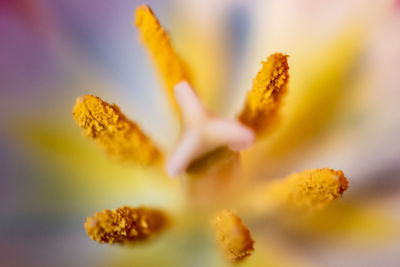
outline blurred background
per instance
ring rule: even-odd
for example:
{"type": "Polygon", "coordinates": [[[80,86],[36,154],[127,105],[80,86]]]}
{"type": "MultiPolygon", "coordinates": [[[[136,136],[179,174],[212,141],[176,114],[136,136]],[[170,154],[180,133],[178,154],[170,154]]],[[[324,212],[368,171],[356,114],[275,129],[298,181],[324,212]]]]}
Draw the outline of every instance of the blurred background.
{"type": "MultiPolygon", "coordinates": [[[[127,116],[137,122],[168,153],[179,136],[178,120],[171,111],[158,77],[133,27],[134,10],[145,2],[134,0],[0,0],[0,266],[222,266],[227,265],[211,242],[212,238],[204,227],[191,223],[193,216],[180,211],[186,200],[179,181],[169,179],[158,170],[118,163],[111,160],[89,140],[83,138],[71,115],[75,100],[79,95],[94,94],[111,103],[116,103],[127,116]],[[88,238],[83,227],[86,217],[104,209],[114,209],[123,205],[152,205],[164,208],[177,216],[185,227],[173,229],[151,243],[133,247],[99,245],[88,238]]],[[[338,204],[300,226],[248,222],[256,243],[256,251],[242,266],[400,266],[400,143],[400,2],[392,0],[218,0],[149,0],[144,3],[149,4],[170,34],[176,48],[192,69],[197,90],[205,105],[217,114],[232,117],[240,111],[247,91],[263,60],[271,53],[280,52],[288,54],[291,79],[282,114],[282,120],[275,132],[260,142],[242,157],[249,181],[256,183],[310,168],[330,167],[343,170],[350,183],[350,187],[338,204]]]]}

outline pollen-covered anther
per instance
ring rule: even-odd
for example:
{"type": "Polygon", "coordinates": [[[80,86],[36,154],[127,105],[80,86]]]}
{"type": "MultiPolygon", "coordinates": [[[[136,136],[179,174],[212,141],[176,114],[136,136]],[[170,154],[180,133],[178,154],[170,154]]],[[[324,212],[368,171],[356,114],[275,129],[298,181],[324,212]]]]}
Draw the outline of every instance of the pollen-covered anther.
{"type": "Polygon", "coordinates": [[[275,118],[278,110],[281,105],[281,101],[287,90],[289,78],[287,56],[280,53],[276,53],[269,56],[265,62],[262,62],[262,67],[254,79],[252,89],[247,93],[247,97],[244,108],[239,116],[240,121],[252,129],[258,134],[263,133],[270,125],[275,118]]]}
{"type": "Polygon", "coordinates": [[[215,230],[217,240],[224,253],[228,260],[234,263],[238,262],[251,255],[254,250],[253,246],[254,242],[251,236],[250,232],[239,217],[233,211],[223,210],[212,220],[212,224],[215,230]]]}
{"type": "Polygon", "coordinates": [[[73,115],[76,122],[83,130],[84,135],[94,140],[101,146],[102,146],[109,155],[123,161],[128,161],[143,164],[149,164],[157,162],[161,157],[161,153],[157,148],[135,123],[131,121],[123,114],[115,104],[111,105],[92,95],[88,95],[77,98],[73,111],[73,115]]]}
{"type": "Polygon", "coordinates": [[[302,211],[308,211],[322,209],[341,196],[348,187],[348,181],[341,170],[337,171],[327,168],[322,169],[314,169],[306,170],[300,173],[295,173],[287,177],[268,186],[266,194],[269,200],[286,206],[291,209],[302,211]]]}
{"type": "Polygon", "coordinates": [[[190,76],[186,65],[181,58],[176,52],[166,31],[165,31],[149,6],[145,5],[141,5],[136,9],[135,20],[135,25],[139,30],[141,39],[143,43],[147,48],[159,72],[168,92],[168,95],[175,108],[177,108],[174,96],[174,90],[173,92],[174,85],[183,80],[190,81],[190,76]]]}
{"type": "Polygon", "coordinates": [[[101,212],[96,212],[94,216],[88,217],[84,226],[87,233],[90,238],[100,243],[107,243],[111,244],[116,243],[123,243],[123,244],[146,240],[155,235],[159,234],[167,225],[168,220],[166,214],[160,210],[146,207],[142,207],[134,208],[125,206],[114,210],[104,210],[101,212]]]}

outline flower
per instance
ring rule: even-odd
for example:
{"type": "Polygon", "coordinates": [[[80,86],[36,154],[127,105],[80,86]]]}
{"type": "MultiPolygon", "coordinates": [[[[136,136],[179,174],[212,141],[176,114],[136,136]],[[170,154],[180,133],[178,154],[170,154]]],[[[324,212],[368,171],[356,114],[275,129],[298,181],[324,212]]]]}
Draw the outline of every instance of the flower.
{"type": "Polygon", "coordinates": [[[366,263],[387,266],[397,263],[399,243],[399,170],[400,146],[395,145],[400,135],[398,98],[400,77],[397,73],[400,58],[399,7],[397,0],[302,0],[298,1],[270,0],[266,1],[214,0],[191,1],[181,0],[151,1],[152,6],[172,37],[175,49],[190,69],[190,83],[205,106],[216,115],[233,119],[240,114],[250,82],[261,66],[258,62],[277,50],[289,55],[290,84],[279,111],[279,122],[249,149],[238,153],[224,148],[208,153],[189,165],[187,178],[167,179],[164,174],[165,164],[146,166],[114,161],[100,153],[96,143],[79,135],[79,128],[71,118],[70,110],[77,96],[90,94],[100,96],[109,103],[117,103],[120,108],[167,157],[178,140],[179,119],[166,92],[160,89],[146,54],[131,26],[132,12],[140,1],[74,0],[44,0],[37,4],[34,0],[4,1],[0,9],[1,54],[0,71],[2,89],[0,93],[2,131],[0,135],[2,166],[1,193],[3,217],[1,221],[3,252],[0,265],[54,265],[54,261],[76,266],[106,265],[111,266],[227,266],[213,242],[215,238],[208,224],[210,215],[222,209],[235,210],[255,240],[255,251],[239,266],[329,266],[333,265],[362,266],[366,263]],[[240,207],[247,199],[242,195],[255,195],[254,188],[266,189],[268,183],[288,174],[325,166],[342,170],[350,180],[351,189],[333,204],[303,220],[301,212],[279,220],[275,210],[284,212],[287,208],[267,207],[270,202],[250,207],[264,209],[263,213],[240,207]],[[125,248],[97,244],[85,236],[83,226],[86,216],[106,208],[111,210],[125,205],[134,207],[151,206],[165,210],[174,219],[173,226],[156,239],[125,248]],[[224,176],[211,175],[224,171],[224,176]]]}
{"type": "MultiPolygon", "coordinates": [[[[234,173],[226,171],[238,164],[234,157],[227,157],[232,154],[239,155],[239,151],[247,149],[253,144],[256,135],[258,140],[263,139],[268,129],[279,121],[279,111],[287,90],[289,78],[287,56],[279,53],[269,56],[254,79],[252,88],[248,93],[243,110],[235,120],[221,118],[213,114],[203,105],[190,83],[186,66],[175,51],[166,32],[148,6],[138,6],[135,23],[141,34],[143,43],[147,46],[151,56],[162,77],[173,107],[178,109],[183,131],[181,140],[171,155],[165,171],[171,176],[182,175],[188,184],[193,184],[193,165],[201,165],[194,168],[203,170],[195,179],[205,181],[206,189],[214,185],[207,183],[211,180],[219,184],[221,177],[234,183],[238,175],[244,175],[241,171],[234,173]],[[229,159],[226,164],[220,164],[221,159],[229,159]]],[[[84,130],[84,135],[95,140],[111,155],[121,159],[150,166],[157,165],[166,155],[136,124],[128,119],[116,105],[111,105],[94,96],[88,95],[77,99],[73,114],[76,121],[84,130]]],[[[292,207],[300,212],[323,208],[341,196],[348,186],[348,182],[342,172],[325,168],[308,170],[298,174],[293,174],[282,181],[267,185],[267,191],[256,195],[262,198],[257,204],[264,204],[270,202],[277,202],[283,211],[287,205],[289,214],[292,207]]],[[[85,226],[90,237],[99,242],[126,242],[139,239],[141,235],[147,237],[140,228],[136,228],[137,221],[149,211],[145,209],[123,207],[113,211],[105,211],[89,218],[85,226]]],[[[251,255],[254,243],[248,229],[237,214],[231,211],[222,210],[213,221],[217,238],[230,262],[238,262],[251,255]]],[[[163,225],[164,218],[160,216],[159,226],[163,225]]],[[[191,205],[195,209],[202,209],[201,205],[191,205]]],[[[150,235],[158,229],[148,229],[150,235]]],[[[199,193],[207,196],[207,190],[199,193]]],[[[244,210],[252,208],[245,205],[244,210]]]]}

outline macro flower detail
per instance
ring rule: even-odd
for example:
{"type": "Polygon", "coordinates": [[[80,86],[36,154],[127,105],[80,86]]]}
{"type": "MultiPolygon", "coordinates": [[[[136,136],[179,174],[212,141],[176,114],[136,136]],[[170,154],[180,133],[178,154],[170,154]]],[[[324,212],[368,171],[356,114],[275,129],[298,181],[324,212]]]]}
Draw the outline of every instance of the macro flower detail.
{"type": "Polygon", "coordinates": [[[254,250],[253,246],[254,242],[251,236],[250,232],[239,217],[234,212],[226,210],[221,210],[218,214],[212,221],[212,223],[216,233],[216,237],[222,249],[228,260],[234,263],[238,262],[251,255],[254,250]]]}
{"type": "MultiPolygon", "coordinates": [[[[248,149],[268,130],[276,125],[278,115],[288,88],[289,76],[288,56],[281,53],[274,53],[268,57],[254,79],[252,89],[248,91],[246,100],[242,111],[232,119],[219,117],[208,110],[194,90],[187,66],[175,51],[167,34],[149,7],[142,4],[136,11],[135,25],[157,68],[167,90],[168,96],[175,111],[179,111],[180,140],[173,151],[161,151],[137,124],[131,121],[119,110],[118,106],[108,104],[98,97],[90,95],[79,97],[73,110],[73,115],[76,122],[83,130],[83,134],[98,143],[111,156],[124,161],[139,163],[148,167],[159,166],[166,161],[165,169],[155,168],[171,177],[179,176],[183,182],[188,209],[196,211],[210,212],[208,205],[212,202],[222,210],[212,221],[217,240],[228,260],[233,263],[239,262],[250,256],[254,250],[254,241],[249,229],[243,223],[241,218],[235,213],[226,209],[225,205],[230,203],[219,201],[224,193],[233,201],[229,186],[240,176],[246,177],[240,167],[240,151],[248,149]],[[201,202],[206,199],[207,206],[201,202]]],[[[342,171],[337,171],[326,168],[306,170],[298,174],[293,174],[280,181],[270,183],[258,193],[252,195],[250,202],[240,200],[245,216],[259,206],[266,207],[270,206],[283,211],[294,210],[306,213],[322,209],[341,196],[348,187],[348,182],[342,171]]],[[[167,226],[168,219],[164,211],[143,207],[134,208],[126,206],[115,210],[106,210],[86,219],[85,228],[90,238],[101,243],[121,243],[125,244],[147,239],[157,234],[167,226]]],[[[245,195],[245,190],[238,189],[240,194],[245,195]]],[[[261,209],[261,214],[269,212],[261,209]]]]}
{"type": "Polygon", "coordinates": [[[86,232],[90,238],[100,243],[107,243],[111,244],[116,243],[124,243],[124,244],[147,240],[151,237],[158,234],[167,226],[168,222],[166,214],[160,210],[147,207],[142,207],[134,208],[125,206],[114,210],[104,210],[101,212],[96,212],[94,216],[88,217],[85,226],[86,232]]]}
{"type": "Polygon", "coordinates": [[[0,2],[0,159],[0,266],[16,266],[253,267],[367,267],[400,267],[400,12],[400,0],[286,0],[154,0],[148,1],[10,0],[0,2]]]}

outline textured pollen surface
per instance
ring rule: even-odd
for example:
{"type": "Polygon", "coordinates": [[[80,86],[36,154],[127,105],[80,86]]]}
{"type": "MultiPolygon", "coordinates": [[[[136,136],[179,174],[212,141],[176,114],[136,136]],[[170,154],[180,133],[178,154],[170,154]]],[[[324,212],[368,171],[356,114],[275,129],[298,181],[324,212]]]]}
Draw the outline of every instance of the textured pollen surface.
{"type": "Polygon", "coordinates": [[[262,62],[262,67],[254,79],[252,89],[248,92],[246,102],[243,110],[239,117],[240,121],[252,129],[257,133],[262,133],[266,128],[275,116],[281,104],[281,99],[286,94],[289,77],[288,71],[289,67],[287,61],[288,56],[280,53],[276,53],[269,56],[265,62],[262,62]]]}
{"type": "Polygon", "coordinates": [[[93,139],[105,149],[108,154],[120,160],[144,164],[148,164],[156,162],[161,156],[159,150],[153,145],[151,141],[140,129],[137,125],[124,116],[116,105],[111,105],[103,101],[99,97],[88,95],[77,99],[73,111],[74,118],[78,125],[84,130],[83,134],[88,137],[93,139]]]}
{"type": "Polygon", "coordinates": [[[337,171],[327,168],[322,169],[314,169],[306,170],[298,174],[296,173],[291,175],[280,181],[275,182],[267,188],[267,196],[272,200],[285,205],[292,209],[303,211],[319,209],[323,208],[341,196],[348,187],[348,181],[341,170],[337,171]]]}
{"type": "Polygon", "coordinates": [[[242,220],[234,213],[230,211],[223,210],[216,216],[212,222],[215,229],[216,233],[217,240],[222,248],[227,258],[232,262],[238,262],[251,255],[254,250],[253,246],[254,242],[251,237],[250,232],[242,222],[242,220]]]}
{"type": "Polygon", "coordinates": [[[162,211],[155,209],[144,207],[133,208],[131,207],[125,206],[114,210],[104,210],[101,212],[97,212],[94,216],[88,217],[84,226],[87,233],[90,238],[100,243],[107,243],[111,244],[116,243],[132,243],[132,242],[145,240],[158,233],[166,227],[167,221],[166,215],[162,211]]]}
{"type": "Polygon", "coordinates": [[[147,48],[154,61],[154,62],[158,69],[168,91],[168,95],[174,105],[175,108],[178,108],[174,95],[174,85],[184,80],[190,82],[189,72],[185,64],[180,57],[175,51],[171,43],[169,36],[163,28],[151,9],[146,5],[141,5],[136,9],[135,26],[139,29],[141,40],[147,48]]]}

